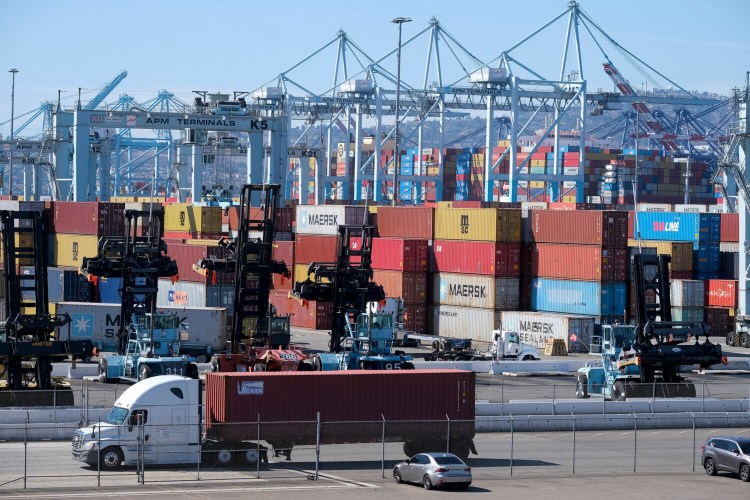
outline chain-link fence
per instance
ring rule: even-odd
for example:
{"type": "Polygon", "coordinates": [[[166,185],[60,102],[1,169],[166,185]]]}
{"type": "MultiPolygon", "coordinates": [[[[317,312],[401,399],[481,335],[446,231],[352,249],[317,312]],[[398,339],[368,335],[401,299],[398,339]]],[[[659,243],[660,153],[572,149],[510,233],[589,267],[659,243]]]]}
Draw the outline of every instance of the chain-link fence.
{"type": "Polygon", "coordinates": [[[476,481],[500,478],[655,473],[682,473],[701,470],[701,445],[710,434],[750,435],[748,428],[725,428],[716,425],[717,416],[678,415],[680,429],[639,428],[639,415],[612,415],[611,419],[620,419],[620,430],[598,431],[580,431],[581,417],[567,417],[555,432],[520,432],[513,427],[521,421],[514,417],[494,417],[511,429],[507,432],[475,433],[475,421],[421,421],[327,422],[319,420],[303,422],[250,422],[205,426],[198,424],[164,425],[148,420],[101,428],[98,422],[79,429],[77,425],[57,425],[72,441],[33,441],[29,437],[40,424],[26,423],[11,428],[15,439],[0,442],[4,465],[0,470],[0,490],[31,488],[128,486],[134,484],[172,483],[198,481],[237,482],[261,479],[275,481],[307,480],[336,481],[372,481],[391,477],[394,465],[417,453],[451,451],[466,458],[476,481]]]}

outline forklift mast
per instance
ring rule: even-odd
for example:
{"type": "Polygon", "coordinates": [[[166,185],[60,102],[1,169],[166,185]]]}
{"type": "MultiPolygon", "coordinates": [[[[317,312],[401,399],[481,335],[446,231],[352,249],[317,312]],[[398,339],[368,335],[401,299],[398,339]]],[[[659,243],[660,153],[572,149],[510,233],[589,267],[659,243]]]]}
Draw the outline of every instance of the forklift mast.
{"type": "Polygon", "coordinates": [[[0,363],[6,365],[6,380],[9,389],[16,390],[31,386],[25,383],[32,379],[37,389],[52,389],[51,369],[53,360],[62,360],[69,356],[82,358],[90,356],[94,349],[90,340],[82,341],[63,340],[56,338],[55,330],[70,323],[69,315],[50,315],[48,305],[48,288],[47,271],[49,255],[49,233],[46,210],[26,211],[2,211],[0,213],[0,221],[2,233],[5,296],[4,305],[6,316],[5,326],[6,336],[0,344],[0,363]],[[29,366],[34,369],[30,377],[24,377],[23,371],[29,371],[29,366]]]}
{"type": "Polygon", "coordinates": [[[155,314],[159,278],[166,277],[175,278],[178,274],[177,262],[167,255],[167,245],[163,240],[164,212],[160,206],[145,210],[125,210],[125,236],[102,237],[98,243],[98,255],[92,259],[84,257],[82,269],[93,277],[122,278],[120,324],[118,332],[119,354],[126,354],[132,319],[136,315],[155,314]]]}
{"type": "Polygon", "coordinates": [[[339,228],[337,258],[336,263],[311,263],[308,268],[308,277],[305,281],[294,283],[294,295],[302,299],[326,302],[333,302],[333,310],[331,338],[329,346],[331,353],[341,352],[343,340],[347,337],[347,323],[356,322],[359,315],[366,312],[368,302],[378,302],[384,300],[385,294],[382,287],[373,282],[373,271],[371,265],[371,257],[374,226],[366,225],[359,226],[342,224],[339,228]]]}
{"type": "MultiPolygon", "coordinates": [[[[278,184],[247,184],[242,187],[239,209],[239,225],[237,237],[232,240],[221,239],[219,244],[227,249],[229,255],[224,259],[203,259],[193,267],[196,271],[205,275],[210,272],[225,272],[234,273],[234,313],[230,343],[230,353],[241,354],[242,346],[265,345],[271,343],[271,331],[274,322],[270,302],[270,291],[273,287],[272,274],[280,274],[286,277],[292,277],[286,263],[272,260],[273,240],[276,230],[276,212],[280,187],[278,184]]],[[[288,329],[281,328],[288,338],[288,329]]],[[[288,345],[289,341],[287,338],[281,345],[288,345]]]]}

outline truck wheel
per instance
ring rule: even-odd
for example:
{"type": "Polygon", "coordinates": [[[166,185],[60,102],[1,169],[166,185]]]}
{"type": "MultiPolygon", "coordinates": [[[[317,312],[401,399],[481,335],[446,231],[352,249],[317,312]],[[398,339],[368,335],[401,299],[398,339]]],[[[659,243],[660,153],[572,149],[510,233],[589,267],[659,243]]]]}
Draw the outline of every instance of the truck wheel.
{"type": "Polygon", "coordinates": [[[232,451],[228,449],[222,449],[217,452],[216,457],[219,464],[223,465],[227,465],[231,463],[232,459],[232,451]]]}
{"type": "Polygon", "coordinates": [[[740,346],[744,348],[749,348],[750,346],[750,333],[746,332],[744,332],[740,335],[739,344],[740,346]]]}
{"type": "Polygon", "coordinates": [[[100,454],[100,467],[105,470],[116,470],[120,468],[123,461],[123,455],[121,450],[117,447],[106,447],[100,454]]]}
{"type": "Polygon", "coordinates": [[[405,362],[403,366],[403,369],[406,370],[414,370],[415,368],[414,364],[410,362],[405,362]]]}
{"type": "Polygon", "coordinates": [[[432,342],[432,346],[433,352],[438,352],[440,351],[440,347],[439,342],[435,340],[435,341],[432,342]]]}
{"type": "Polygon", "coordinates": [[[417,454],[417,450],[418,448],[417,443],[410,441],[406,441],[403,445],[403,451],[406,456],[410,458],[417,454]]]}
{"type": "Polygon", "coordinates": [[[107,374],[108,364],[106,358],[104,358],[100,360],[99,365],[99,373],[98,378],[99,382],[104,383],[108,383],[109,381],[107,374]]]}
{"type": "Polygon", "coordinates": [[[139,375],[138,380],[144,380],[150,377],[152,372],[151,368],[146,364],[142,364],[139,370],[139,375]]]}
{"type": "Polygon", "coordinates": [[[627,397],[625,386],[622,381],[617,380],[612,387],[612,392],[611,396],[613,401],[626,401],[627,397]]]}
{"type": "Polygon", "coordinates": [[[257,449],[251,449],[253,448],[249,449],[245,452],[245,459],[246,463],[251,464],[256,464],[259,458],[259,450],[257,449]]]}
{"type": "Polygon", "coordinates": [[[322,362],[319,356],[313,356],[312,361],[313,371],[322,371],[322,362]]]}
{"type": "Polygon", "coordinates": [[[465,460],[469,457],[470,451],[469,443],[465,439],[461,439],[451,445],[451,452],[463,460],[465,460]]]}
{"type": "Polygon", "coordinates": [[[738,338],[737,332],[733,331],[731,331],[727,333],[726,338],[726,342],[727,346],[735,346],[735,344],[738,340],[739,336],[738,338]]]}
{"type": "Polygon", "coordinates": [[[440,341],[439,344],[439,350],[442,352],[448,350],[448,347],[444,341],[440,341]]]}
{"type": "Polygon", "coordinates": [[[576,393],[576,397],[579,399],[586,399],[590,397],[588,393],[588,380],[587,375],[583,374],[578,374],[577,380],[576,393]]]}

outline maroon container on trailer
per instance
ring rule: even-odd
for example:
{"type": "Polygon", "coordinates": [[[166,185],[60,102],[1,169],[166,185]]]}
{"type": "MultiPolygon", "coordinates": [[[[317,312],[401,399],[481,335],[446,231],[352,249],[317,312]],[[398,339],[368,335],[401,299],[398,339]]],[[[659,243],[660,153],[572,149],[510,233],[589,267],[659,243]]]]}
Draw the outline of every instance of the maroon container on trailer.
{"type": "Polygon", "coordinates": [[[372,268],[379,269],[407,272],[427,272],[429,267],[429,249],[427,240],[411,239],[385,238],[374,238],[372,242],[372,268]]]}
{"type": "Polygon", "coordinates": [[[319,235],[297,234],[295,240],[295,249],[294,262],[297,264],[308,264],[314,262],[336,262],[338,246],[338,236],[332,235],[319,235]]]}
{"type": "Polygon", "coordinates": [[[70,202],[60,201],[53,204],[50,231],[54,233],[61,233],[104,236],[123,236],[125,231],[124,212],[125,203],[93,202],[70,202]]]}
{"type": "Polygon", "coordinates": [[[427,273],[403,273],[398,271],[380,270],[374,270],[374,274],[373,281],[383,287],[386,297],[401,298],[405,304],[426,304],[427,296],[427,273]]]}
{"type": "MultiPolygon", "coordinates": [[[[415,435],[423,432],[430,421],[438,421],[444,428],[447,418],[455,424],[456,436],[469,432],[473,438],[473,423],[475,416],[475,374],[469,371],[457,370],[348,370],[324,372],[232,372],[206,373],[206,402],[205,422],[208,437],[221,439],[244,438],[247,434],[246,426],[220,425],[258,422],[282,422],[286,424],[316,421],[319,413],[321,423],[345,422],[349,424],[329,427],[321,436],[323,443],[377,442],[381,439],[382,422],[409,421],[418,423],[419,427],[414,429],[415,435]],[[372,439],[362,426],[353,423],[375,423],[372,439]],[[471,423],[471,427],[458,431],[460,422],[471,423]]],[[[295,445],[316,439],[315,425],[309,435],[301,439],[294,435],[291,426],[261,426],[261,440],[286,437],[295,445]]]]}
{"type": "Polygon", "coordinates": [[[710,279],[704,281],[705,301],[705,305],[718,307],[733,308],[737,308],[737,293],[738,281],[734,280],[728,280],[710,279]]]}
{"type": "Polygon", "coordinates": [[[704,319],[708,327],[709,336],[725,337],[729,333],[735,330],[735,310],[731,308],[709,306],[704,308],[704,319]]]}
{"type": "Polygon", "coordinates": [[[322,330],[331,329],[332,302],[304,301],[299,301],[292,298],[287,298],[291,317],[290,321],[291,326],[322,330]]]}
{"type": "Polygon", "coordinates": [[[442,272],[489,275],[499,277],[517,277],[520,273],[520,265],[521,243],[504,243],[450,240],[435,240],[433,244],[433,272],[442,272]]]}
{"type": "Polygon", "coordinates": [[[537,210],[532,212],[533,221],[532,228],[534,241],[538,243],[564,243],[605,246],[609,248],[627,248],[628,213],[618,211],[596,211],[576,210],[568,211],[546,210],[537,210]]]}
{"type": "Polygon", "coordinates": [[[541,244],[537,244],[532,247],[531,258],[531,274],[536,277],[563,278],[578,280],[609,282],[622,282],[627,280],[627,248],[617,248],[609,249],[591,245],[541,244]]]}
{"type": "Polygon", "coordinates": [[[720,216],[720,242],[739,242],[739,213],[722,213],[720,216]]]}
{"type": "Polygon", "coordinates": [[[411,238],[433,240],[434,209],[430,207],[391,207],[379,206],[377,214],[378,233],[380,237],[411,238]]]}
{"type": "Polygon", "coordinates": [[[425,334],[427,330],[427,308],[425,304],[404,304],[403,309],[404,309],[402,321],[403,320],[404,329],[408,331],[413,331],[420,334],[425,334]]]}

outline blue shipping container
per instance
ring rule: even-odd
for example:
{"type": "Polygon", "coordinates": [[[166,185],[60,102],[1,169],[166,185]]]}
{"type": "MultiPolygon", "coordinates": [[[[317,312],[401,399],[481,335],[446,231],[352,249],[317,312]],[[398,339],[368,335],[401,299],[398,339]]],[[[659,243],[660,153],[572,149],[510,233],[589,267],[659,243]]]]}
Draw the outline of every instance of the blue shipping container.
{"type": "Polygon", "coordinates": [[[720,231],[720,214],[706,213],[662,212],[636,212],[637,224],[642,239],[667,241],[704,242],[714,242],[719,241],[720,231]]]}
{"type": "Polygon", "coordinates": [[[613,317],[622,316],[626,308],[626,288],[625,283],[604,283],[585,281],[558,280],[542,278],[532,279],[532,289],[531,306],[533,310],[613,317]]]}

